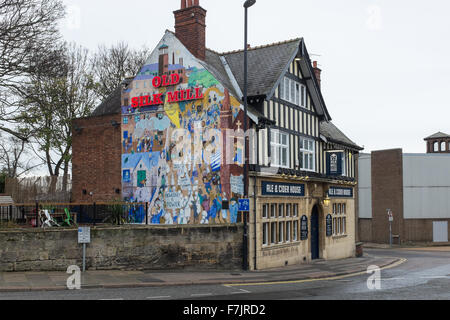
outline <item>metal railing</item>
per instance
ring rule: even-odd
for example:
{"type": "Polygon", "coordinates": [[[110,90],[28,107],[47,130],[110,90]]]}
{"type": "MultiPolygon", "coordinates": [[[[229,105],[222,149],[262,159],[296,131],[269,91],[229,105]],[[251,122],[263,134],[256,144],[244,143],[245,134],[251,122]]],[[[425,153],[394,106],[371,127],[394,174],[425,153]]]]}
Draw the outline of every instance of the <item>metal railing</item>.
{"type": "Polygon", "coordinates": [[[49,218],[56,222],[55,226],[66,227],[74,227],[78,225],[114,225],[137,224],[149,224],[149,220],[147,215],[149,203],[143,203],[108,202],[88,203],[41,203],[37,202],[32,204],[0,204],[0,228],[11,227],[21,227],[36,228],[43,227],[45,221],[49,218]]]}

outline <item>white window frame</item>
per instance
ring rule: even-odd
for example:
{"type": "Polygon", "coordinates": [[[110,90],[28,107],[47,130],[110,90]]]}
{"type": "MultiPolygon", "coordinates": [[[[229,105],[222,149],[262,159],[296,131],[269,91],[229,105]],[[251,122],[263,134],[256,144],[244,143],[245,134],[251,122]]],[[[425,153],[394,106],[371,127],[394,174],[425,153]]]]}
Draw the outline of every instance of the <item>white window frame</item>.
{"type": "Polygon", "coordinates": [[[306,86],[297,81],[291,79],[285,76],[281,82],[280,87],[280,98],[293,104],[305,108],[307,107],[307,93],[306,86]]]}
{"type": "Polygon", "coordinates": [[[300,157],[302,158],[301,165],[301,170],[315,172],[316,168],[316,144],[314,140],[310,139],[301,138],[300,141],[300,157]],[[312,164],[307,167],[305,167],[305,163],[306,163],[305,159],[308,159],[308,164],[312,164]],[[311,157],[312,155],[312,161],[311,159],[310,155],[311,157]],[[306,149],[305,147],[306,144],[306,149]]]}
{"type": "Polygon", "coordinates": [[[289,134],[283,132],[279,130],[271,130],[271,139],[270,143],[271,151],[271,165],[275,167],[290,168],[290,155],[289,134]],[[281,154],[284,150],[285,154],[285,163],[282,163],[282,158],[281,154]],[[282,142],[283,138],[281,137],[285,137],[285,143],[282,142]]]}

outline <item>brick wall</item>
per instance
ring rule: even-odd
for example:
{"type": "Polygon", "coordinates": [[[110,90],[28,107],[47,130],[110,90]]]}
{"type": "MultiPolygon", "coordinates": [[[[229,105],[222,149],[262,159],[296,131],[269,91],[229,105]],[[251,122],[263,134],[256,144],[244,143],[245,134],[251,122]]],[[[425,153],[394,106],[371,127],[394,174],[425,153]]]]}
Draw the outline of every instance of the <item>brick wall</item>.
{"type": "Polygon", "coordinates": [[[394,221],[392,225],[392,231],[393,235],[402,235],[403,213],[403,172],[402,149],[394,149],[392,150],[385,150],[372,152],[372,228],[372,241],[382,243],[389,243],[389,222],[386,209],[391,209],[394,216],[394,221]]]}
{"type": "Polygon", "coordinates": [[[81,129],[81,131],[74,130],[72,153],[73,154],[72,167],[73,182],[72,189],[72,202],[78,202],[105,201],[120,198],[121,196],[121,126],[115,127],[111,124],[113,120],[120,124],[121,120],[120,114],[115,114],[98,117],[93,117],[74,120],[74,126],[81,129]],[[82,194],[85,189],[87,194],[82,194]]]}
{"type": "Polygon", "coordinates": [[[183,9],[174,12],[175,18],[175,30],[176,36],[187,48],[194,56],[203,61],[205,60],[206,48],[205,49],[206,43],[206,10],[198,6],[194,6],[183,9]]]}
{"type": "MultiPolygon", "coordinates": [[[[243,225],[239,225],[197,226],[159,226],[91,228],[91,244],[87,244],[86,257],[86,268],[92,270],[106,270],[121,269],[136,270],[140,269],[151,270],[176,269],[184,268],[193,269],[216,269],[237,270],[242,268],[242,253],[243,225]]],[[[77,243],[77,230],[50,230],[30,230],[0,231],[0,272],[15,271],[65,271],[69,265],[82,265],[82,246],[77,243]]]]}

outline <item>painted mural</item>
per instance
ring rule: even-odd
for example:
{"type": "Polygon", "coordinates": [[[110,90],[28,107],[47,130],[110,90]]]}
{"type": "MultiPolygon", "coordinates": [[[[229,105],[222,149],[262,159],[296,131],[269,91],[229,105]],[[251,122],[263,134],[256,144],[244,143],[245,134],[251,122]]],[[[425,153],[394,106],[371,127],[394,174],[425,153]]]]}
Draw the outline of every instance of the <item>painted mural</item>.
{"type": "Polygon", "coordinates": [[[233,145],[233,164],[238,170],[225,169],[223,163],[225,148],[221,140],[221,133],[225,129],[233,127],[241,111],[241,105],[194,56],[168,31],[140,72],[122,93],[122,187],[124,200],[130,202],[149,202],[148,220],[152,224],[209,224],[236,223],[238,215],[238,199],[243,197],[244,189],[243,175],[238,169],[243,167],[242,141],[236,140],[233,145]]]}

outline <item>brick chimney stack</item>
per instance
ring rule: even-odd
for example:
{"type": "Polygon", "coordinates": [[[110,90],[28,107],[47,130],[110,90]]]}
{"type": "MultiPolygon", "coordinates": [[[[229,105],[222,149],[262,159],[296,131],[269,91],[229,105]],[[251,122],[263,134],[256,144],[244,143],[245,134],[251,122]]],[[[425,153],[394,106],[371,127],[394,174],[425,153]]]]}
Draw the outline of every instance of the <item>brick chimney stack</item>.
{"type": "Polygon", "coordinates": [[[175,35],[187,48],[194,56],[203,61],[205,60],[206,48],[206,12],[199,4],[199,0],[181,0],[181,10],[174,11],[175,19],[175,35]]]}
{"type": "Polygon", "coordinates": [[[319,67],[318,69],[318,65],[317,61],[314,61],[313,63],[313,67],[315,75],[319,85],[319,88],[321,88],[321,73],[322,71],[319,67]]]}

